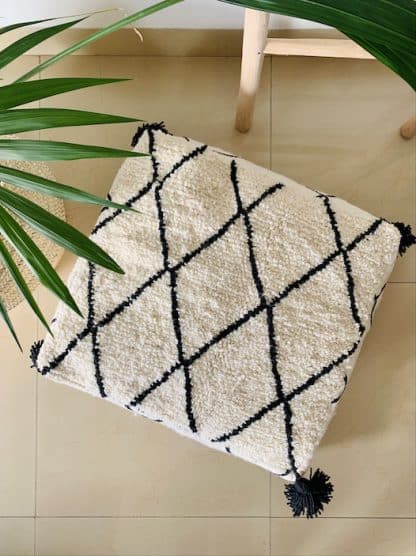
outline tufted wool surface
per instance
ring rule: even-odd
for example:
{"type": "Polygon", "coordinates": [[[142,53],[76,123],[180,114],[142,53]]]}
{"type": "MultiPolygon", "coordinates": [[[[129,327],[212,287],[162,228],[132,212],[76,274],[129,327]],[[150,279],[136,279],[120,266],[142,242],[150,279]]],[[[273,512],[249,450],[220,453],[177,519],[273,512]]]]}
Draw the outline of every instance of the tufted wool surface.
{"type": "Polygon", "coordinates": [[[307,469],[314,450],[324,433],[348,381],[363,339],[370,326],[375,308],[397,256],[401,237],[397,227],[336,198],[304,187],[287,178],[217,149],[185,138],[170,135],[161,124],[144,125],[135,136],[135,148],[151,157],[125,160],[111,190],[111,200],[133,206],[138,212],[103,209],[91,238],[112,255],[125,271],[125,276],[112,273],[79,259],[69,279],[69,287],[84,314],[82,318],[60,303],[52,327],[54,337],[47,336],[40,350],[32,354],[38,371],[52,379],[102,397],[135,413],[161,422],[180,433],[254,463],[292,481],[307,469]]]}

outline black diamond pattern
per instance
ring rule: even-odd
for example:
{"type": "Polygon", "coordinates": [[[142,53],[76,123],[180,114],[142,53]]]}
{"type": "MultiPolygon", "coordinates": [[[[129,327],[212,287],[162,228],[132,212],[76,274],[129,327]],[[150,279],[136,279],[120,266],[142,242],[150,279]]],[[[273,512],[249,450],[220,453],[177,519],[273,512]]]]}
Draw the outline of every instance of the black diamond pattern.
{"type": "MultiPolygon", "coordinates": [[[[355,286],[349,254],[363,241],[376,232],[383,220],[376,220],[347,244],[343,243],[334,211],[331,205],[330,196],[317,192],[317,197],[322,200],[334,237],[335,248],[332,253],[291,283],[271,299],[266,298],[256,259],[255,240],[250,214],[267,198],[274,195],[285,186],[281,183],[271,186],[249,205],[244,208],[239,189],[238,174],[238,159],[230,154],[230,181],[236,200],[236,212],[213,234],[192,251],[185,254],[179,262],[171,266],[169,258],[169,245],[166,235],[162,196],[163,187],[167,180],[196,157],[203,156],[207,149],[206,145],[199,146],[176,162],[164,176],[159,176],[158,165],[155,154],[155,132],[168,133],[160,124],[147,124],[139,130],[136,140],[147,131],[149,139],[149,153],[152,159],[153,175],[149,182],[127,201],[127,205],[135,207],[142,197],[153,191],[158,216],[160,245],[163,259],[163,267],[141,284],[127,297],[99,320],[95,320],[94,299],[94,286],[95,266],[89,262],[87,295],[88,311],[86,326],[67,344],[66,348],[47,365],[37,370],[45,375],[57,368],[78,344],[91,336],[91,351],[98,391],[102,397],[106,397],[105,380],[100,368],[100,354],[99,337],[105,327],[118,315],[129,308],[149,288],[164,276],[168,274],[171,299],[171,318],[177,346],[177,360],[170,368],[163,371],[155,381],[126,404],[127,409],[138,408],[143,401],[179,370],[184,373],[186,411],[190,431],[197,433],[197,418],[194,414],[192,400],[192,365],[212,347],[237,330],[250,320],[265,312],[267,317],[270,361],[270,369],[275,383],[276,397],[233,429],[211,439],[212,443],[222,443],[237,435],[281,405],[284,413],[287,442],[288,468],[279,475],[284,476],[292,472],[295,477],[299,476],[293,452],[292,417],[291,401],[313,386],[321,378],[343,363],[357,350],[365,329],[360,317],[355,297],[355,286]],[[278,311],[279,303],[293,291],[303,285],[338,258],[342,258],[345,271],[345,282],[350,305],[351,317],[357,326],[357,338],[346,352],[342,353],[290,392],[284,392],[279,372],[278,333],[275,329],[274,311],[278,311]],[[259,302],[245,313],[214,336],[190,355],[185,356],[182,344],[182,334],[177,284],[177,274],[179,270],[225,235],[232,226],[241,219],[244,225],[252,277],[257,291],[259,302]]],[[[123,212],[115,209],[111,214],[99,220],[92,233],[95,235],[123,212]]],[[[224,446],[224,450],[230,452],[229,446],[224,446]]]]}

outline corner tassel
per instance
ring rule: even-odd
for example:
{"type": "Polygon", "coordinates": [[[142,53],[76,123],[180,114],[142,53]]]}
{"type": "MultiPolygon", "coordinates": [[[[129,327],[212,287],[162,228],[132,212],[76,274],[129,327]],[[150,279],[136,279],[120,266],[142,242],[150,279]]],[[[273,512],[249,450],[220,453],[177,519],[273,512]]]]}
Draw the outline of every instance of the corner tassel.
{"type": "Polygon", "coordinates": [[[410,225],[406,225],[400,222],[394,222],[394,224],[401,234],[401,238],[399,248],[399,254],[402,255],[406,252],[407,249],[416,243],[416,236],[412,234],[412,231],[410,225]]]}
{"type": "Polygon", "coordinates": [[[31,368],[38,369],[37,362],[40,350],[43,344],[43,340],[38,341],[34,342],[30,349],[30,358],[32,362],[31,368]]]}
{"type": "Polygon", "coordinates": [[[309,480],[303,477],[298,477],[295,483],[291,484],[285,486],[285,494],[288,504],[292,510],[294,518],[305,514],[307,518],[318,517],[323,511],[323,505],[328,503],[332,500],[333,486],[329,480],[331,478],[319,469],[316,470],[312,476],[312,470],[311,468],[309,480]]]}

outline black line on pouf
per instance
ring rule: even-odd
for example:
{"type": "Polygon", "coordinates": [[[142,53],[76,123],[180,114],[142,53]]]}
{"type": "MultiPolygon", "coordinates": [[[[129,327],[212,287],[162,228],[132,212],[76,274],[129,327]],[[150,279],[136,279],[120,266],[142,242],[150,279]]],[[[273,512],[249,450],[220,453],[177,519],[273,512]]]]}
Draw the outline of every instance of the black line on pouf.
{"type": "Polygon", "coordinates": [[[344,247],[336,218],[335,212],[332,208],[328,196],[323,194],[319,195],[323,200],[329,219],[331,227],[333,231],[337,247],[342,253],[344,266],[347,279],[347,288],[351,311],[354,320],[358,326],[361,337],[364,334],[365,330],[360,317],[355,297],[355,284],[352,272],[351,262],[347,252],[344,247]]]}
{"type": "Polygon", "coordinates": [[[185,382],[185,410],[188,418],[189,426],[192,432],[197,433],[197,428],[192,405],[192,385],[189,367],[185,361],[183,349],[179,311],[178,307],[176,271],[170,268],[169,259],[169,246],[166,234],[165,221],[162,204],[161,193],[164,185],[174,172],[176,172],[182,165],[204,153],[207,149],[207,145],[202,145],[193,150],[192,152],[186,155],[176,164],[172,168],[159,183],[155,190],[155,200],[158,217],[159,231],[159,235],[162,252],[164,270],[169,272],[170,276],[171,310],[171,315],[177,347],[178,361],[184,372],[185,382]]]}
{"type": "Polygon", "coordinates": [[[277,399],[283,401],[283,409],[285,417],[285,428],[287,440],[288,459],[292,471],[297,475],[297,469],[293,452],[292,415],[292,411],[289,403],[285,399],[281,377],[278,371],[276,338],[273,315],[273,308],[267,302],[265,297],[264,288],[260,275],[257,263],[254,246],[254,235],[249,213],[244,209],[239,189],[238,172],[237,162],[234,158],[231,163],[230,179],[233,187],[238,211],[241,213],[246,233],[251,271],[261,306],[266,306],[268,336],[269,342],[269,353],[272,373],[274,377],[277,399]]]}
{"type": "Polygon", "coordinates": [[[94,326],[95,322],[95,309],[94,305],[95,301],[94,283],[95,271],[95,265],[89,261],[88,266],[88,274],[87,297],[88,310],[87,321],[87,325],[92,331],[91,337],[92,345],[92,351],[93,363],[95,371],[95,377],[98,389],[101,396],[103,399],[107,396],[105,391],[104,382],[100,366],[101,355],[99,346],[98,329],[94,326]]]}
{"type": "Polygon", "coordinates": [[[184,371],[185,379],[185,410],[188,418],[189,426],[192,432],[197,432],[197,429],[192,407],[192,385],[189,372],[189,367],[185,364],[182,341],[182,336],[178,306],[176,271],[169,269],[169,246],[166,237],[166,232],[161,199],[161,189],[164,184],[160,184],[155,191],[155,199],[157,208],[159,223],[159,229],[160,239],[165,270],[169,270],[170,276],[171,310],[171,315],[176,342],[177,347],[178,361],[184,371]]]}
{"type": "MultiPolygon", "coordinates": [[[[153,171],[150,181],[134,195],[127,200],[124,204],[129,207],[131,207],[150,191],[156,181],[157,177],[158,165],[154,155],[155,151],[155,137],[152,129],[149,127],[145,129],[148,130],[149,140],[149,145],[148,150],[151,157],[153,171]]],[[[115,209],[113,213],[97,223],[93,230],[91,235],[95,235],[98,231],[107,225],[120,215],[124,213],[125,211],[121,209],[115,209]]]]}

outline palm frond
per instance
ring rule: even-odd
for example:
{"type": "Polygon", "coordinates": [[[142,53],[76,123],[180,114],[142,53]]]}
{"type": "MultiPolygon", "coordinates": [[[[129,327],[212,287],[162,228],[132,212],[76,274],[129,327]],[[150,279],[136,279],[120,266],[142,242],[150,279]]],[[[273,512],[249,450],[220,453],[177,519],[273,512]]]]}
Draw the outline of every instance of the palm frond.
{"type": "Polygon", "coordinates": [[[28,190],[37,192],[42,194],[75,202],[104,206],[111,208],[134,211],[134,209],[94,195],[76,188],[53,181],[43,177],[16,169],[0,165],[0,179],[9,184],[28,190]]]}
{"type": "Polygon", "coordinates": [[[3,111],[14,107],[60,94],[85,88],[101,85],[125,81],[127,79],[91,78],[51,78],[49,79],[42,79],[25,83],[15,83],[0,87],[0,110],[3,111]]]}
{"type": "Polygon", "coordinates": [[[10,274],[14,282],[36,315],[42,323],[48,332],[52,334],[47,322],[24,279],[18,267],[13,258],[2,241],[0,239],[0,260],[3,264],[10,274]]]}
{"type": "Polygon", "coordinates": [[[6,26],[0,28],[0,35],[7,33],[14,30],[28,26],[36,25],[50,21],[54,21],[61,18],[50,18],[28,21],[24,22],[20,22],[6,26]]]}
{"type": "Polygon", "coordinates": [[[104,124],[127,123],[136,122],[141,120],[134,118],[77,110],[53,108],[39,108],[27,109],[17,109],[0,112],[0,135],[12,134],[30,131],[34,131],[55,128],[104,124]]]}
{"type": "Polygon", "coordinates": [[[145,156],[143,153],[90,145],[77,144],[65,142],[41,140],[0,139],[0,159],[7,160],[25,160],[29,161],[54,160],[77,160],[91,158],[117,158],[138,157],[145,156]]]}
{"type": "Polygon", "coordinates": [[[79,19],[56,25],[40,29],[16,41],[4,49],[0,53],[0,69],[3,68],[28,51],[35,46],[43,42],[49,38],[65,30],[82,21],[87,18],[84,17],[79,19]]]}
{"type": "Polygon", "coordinates": [[[61,52],[49,58],[26,73],[17,80],[17,82],[24,81],[37,74],[58,61],[82,48],[87,45],[100,39],[115,31],[120,29],[134,22],[147,16],[167,8],[183,1],[184,0],[163,0],[163,1],[136,12],[110,25],[103,28],[61,52]]]}
{"type": "Polygon", "coordinates": [[[73,310],[80,315],[82,315],[76,303],[68,289],[49,261],[25,231],[20,224],[16,222],[4,208],[0,205],[0,234],[11,244],[39,281],[73,310]]]}
{"type": "Polygon", "coordinates": [[[21,352],[22,351],[23,351],[15,330],[9,316],[5,306],[0,296],[0,315],[2,319],[5,323],[13,337],[21,352]]]}
{"type": "Polygon", "coordinates": [[[33,228],[35,231],[39,232],[54,242],[77,255],[114,272],[122,274],[124,273],[120,266],[95,243],[83,234],[69,224],[50,213],[30,200],[4,188],[0,188],[0,202],[33,228]]]}

